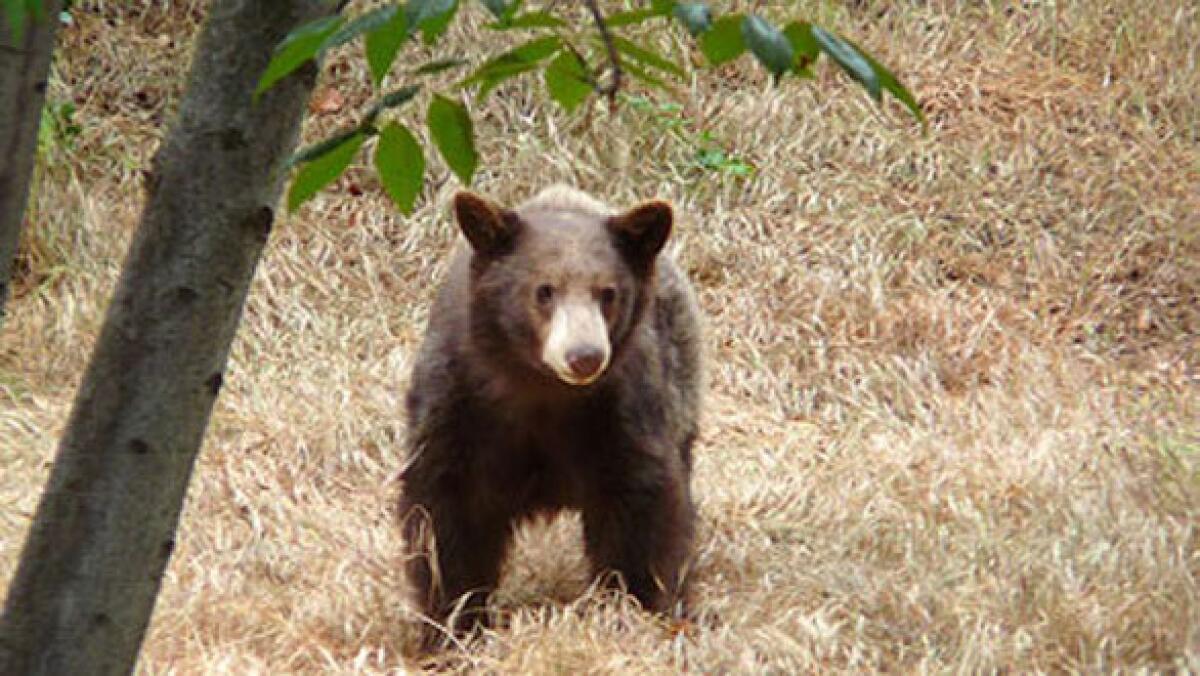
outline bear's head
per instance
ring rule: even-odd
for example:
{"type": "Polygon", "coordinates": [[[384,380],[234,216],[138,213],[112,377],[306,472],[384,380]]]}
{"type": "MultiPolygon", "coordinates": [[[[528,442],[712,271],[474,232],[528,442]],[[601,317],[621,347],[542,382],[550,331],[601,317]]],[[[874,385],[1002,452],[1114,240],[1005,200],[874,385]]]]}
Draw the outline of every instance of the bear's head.
{"type": "Polygon", "coordinates": [[[672,225],[672,208],[665,202],[651,201],[617,214],[580,192],[553,188],[515,209],[506,209],[471,193],[459,193],[454,200],[455,217],[472,250],[470,269],[470,333],[474,345],[522,376],[581,388],[600,381],[636,329],[654,289],[655,261],[668,239],[672,225]]]}

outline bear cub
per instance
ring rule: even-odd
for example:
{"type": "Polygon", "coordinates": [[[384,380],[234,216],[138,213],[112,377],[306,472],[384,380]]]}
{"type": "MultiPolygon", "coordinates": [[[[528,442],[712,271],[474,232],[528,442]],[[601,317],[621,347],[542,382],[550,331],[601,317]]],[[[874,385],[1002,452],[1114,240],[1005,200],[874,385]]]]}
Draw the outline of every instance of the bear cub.
{"type": "Polygon", "coordinates": [[[511,210],[467,192],[455,196],[454,213],[467,245],[460,244],[433,307],[407,395],[408,451],[400,503],[408,576],[421,611],[439,623],[451,618],[458,633],[486,620],[485,601],[497,584],[513,530],[527,519],[568,509],[582,512],[586,552],[596,574],[613,571],[645,608],[666,613],[682,598],[695,525],[690,478],[700,405],[701,363],[697,305],[690,284],[663,248],[672,230],[672,208],[655,200],[619,213],[581,191],[554,185],[511,210]]]}

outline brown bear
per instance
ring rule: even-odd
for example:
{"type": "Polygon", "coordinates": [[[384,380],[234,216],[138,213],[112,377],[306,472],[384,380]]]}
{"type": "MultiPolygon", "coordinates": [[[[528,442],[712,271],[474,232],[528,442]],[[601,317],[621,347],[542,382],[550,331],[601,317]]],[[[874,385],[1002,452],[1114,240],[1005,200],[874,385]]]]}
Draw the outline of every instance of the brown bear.
{"type": "Polygon", "coordinates": [[[468,245],[460,245],[433,306],[424,342],[416,359],[407,402],[409,448],[400,503],[409,579],[421,611],[439,623],[453,615],[457,633],[485,620],[484,603],[496,585],[513,529],[529,518],[569,509],[582,511],[586,552],[596,573],[612,571],[645,608],[665,613],[681,600],[693,534],[694,508],[690,492],[692,446],[696,438],[701,391],[701,362],[697,304],[689,283],[670,256],[660,255],[672,229],[672,208],[655,200],[619,214],[583,192],[554,185],[510,211],[468,192],[456,195],[453,211],[468,245]]]}

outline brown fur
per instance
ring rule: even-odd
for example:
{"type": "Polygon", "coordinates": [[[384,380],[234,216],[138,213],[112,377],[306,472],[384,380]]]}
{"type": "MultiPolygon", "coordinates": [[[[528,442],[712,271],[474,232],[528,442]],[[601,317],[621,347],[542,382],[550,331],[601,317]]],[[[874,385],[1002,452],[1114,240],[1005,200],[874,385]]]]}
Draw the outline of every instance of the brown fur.
{"type": "Polygon", "coordinates": [[[486,597],[496,586],[513,528],[532,516],[573,508],[582,511],[586,550],[597,574],[616,570],[628,589],[648,609],[667,612],[682,597],[693,535],[694,509],[690,493],[691,448],[697,433],[701,382],[697,309],[690,286],[671,258],[659,254],[671,228],[670,207],[653,201],[618,216],[592,197],[568,188],[554,186],[510,212],[469,194],[458,195],[455,212],[471,247],[460,247],[432,310],[426,337],[417,360],[408,397],[409,454],[400,506],[407,552],[407,572],[421,610],[441,622],[462,602],[454,627],[460,631],[483,619],[486,597]],[[533,299],[537,284],[617,289],[618,299],[605,308],[612,357],[606,373],[588,386],[567,385],[545,369],[538,359],[546,315],[533,299]]]}

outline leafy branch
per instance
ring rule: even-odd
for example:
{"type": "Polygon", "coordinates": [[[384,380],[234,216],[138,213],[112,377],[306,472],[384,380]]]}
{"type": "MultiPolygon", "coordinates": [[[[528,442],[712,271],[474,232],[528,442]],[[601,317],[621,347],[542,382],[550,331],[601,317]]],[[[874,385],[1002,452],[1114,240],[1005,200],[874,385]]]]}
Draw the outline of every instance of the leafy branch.
{"type": "MultiPolygon", "coordinates": [[[[811,80],[814,64],[825,53],[878,102],[884,90],[900,101],[923,126],[925,121],[917,101],[894,74],[850,40],[805,21],[793,21],[780,28],[762,16],[737,13],[716,17],[707,3],[651,0],[648,7],[604,15],[596,0],[584,1],[596,34],[580,43],[588,29],[572,30],[573,23],[554,13],[559,3],[551,2],[538,9],[522,11],[523,0],[478,0],[495,20],[487,27],[501,31],[532,31],[536,36],[484,62],[456,84],[455,89],[473,89],[479,101],[501,84],[528,73],[540,72],[549,97],[570,114],[593,96],[606,98],[614,107],[627,76],[653,88],[671,91],[667,80],[685,78],[686,70],[653,49],[615,32],[656,19],[683,27],[711,67],[732,62],[748,52],[769,72],[777,85],[788,75],[811,80]]],[[[294,70],[334,48],[362,37],[373,86],[380,92],[400,49],[419,33],[424,43],[435,44],[459,11],[460,0],[409,0],[380,7],[352,18],[338,14],[300,27],[281,42],[255,90],[256,98],[294,70]]],[[[358,125],[299,152],[287,166],[297,170],[287,200],[292,211],[338,177],[347,168],[368,138],[376,137],[374,161],[385,190],[403,212],[411,213],[423,179],[426,159],[416,136],[400,121],[390,121],[380,130],[376,121],[384,111],[398,108],[415,98],[420,86],[409,84],[379,96],[366,111],[358,125]]],[[[443,93],[434,93],[425,114],[430,137],[443,160],[462,182],[469,184],[479,163],[472,124],[466,106],[443,93]]],[[[467,64],[462,58],[430,62],[408,72],[409,77],[434,74],[467,64]]]]}
{"type": "Polygon", "coordinates": [[[586,0],[586,5],[593,18],[602,41],[605,47],[610,66],[610,79],[605,85],[595,85],[596,94],[608,97],[611,106],[616,107],[616,96],[621,86],[622,73],[620,60],[614,40],[607,23],[595,0],[586,0]]]}

